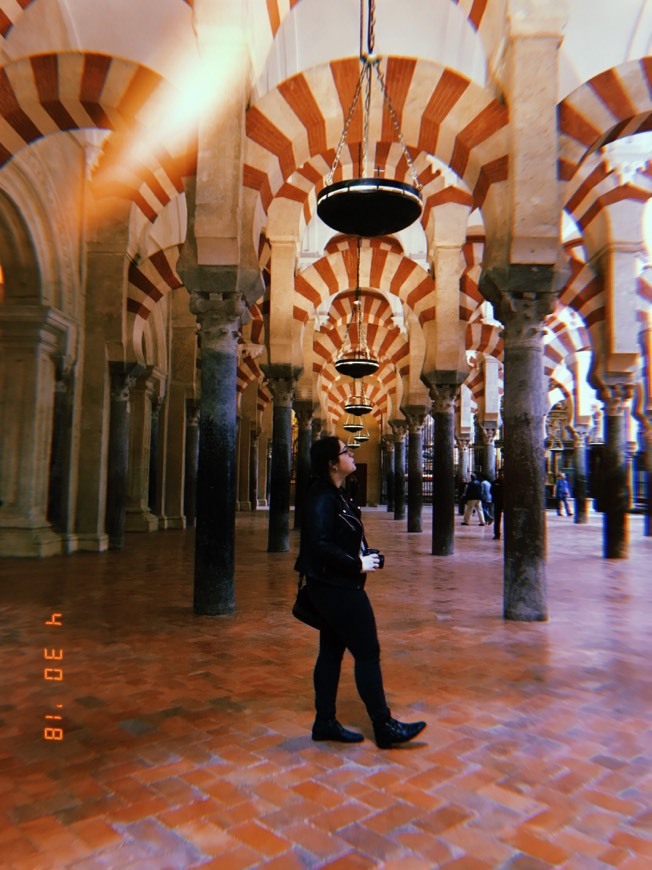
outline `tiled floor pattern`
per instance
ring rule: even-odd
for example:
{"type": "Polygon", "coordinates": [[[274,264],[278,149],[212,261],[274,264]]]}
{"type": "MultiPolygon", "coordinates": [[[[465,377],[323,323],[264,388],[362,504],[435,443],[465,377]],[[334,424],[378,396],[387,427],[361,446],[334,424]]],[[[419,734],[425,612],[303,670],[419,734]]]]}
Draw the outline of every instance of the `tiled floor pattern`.
{"type": "Polygon", "coordinates": [[[0,866],[8,868],[153,868],[438,868],[652,868],[652,539],[642,537],[642,518],[631,518],[631,557],[627,562],[601,559],[601,517],[584,526],[548,514],[548,623],[508,623],[502,620],[502,547],[489,528],[456,528],[456,555],[444,559],[430,556],[430,531],[411,535],[383,509],[365,513],[369,539],[386,551],[387,566],[368,583],[378,618],[388,697],[398,718],[425,718],[429,726],[420,739],[400,750],[377,750],[346,661],[341,688],[340,720],[365,732],[366,742],[353,747],[311,743],[312,667],[317,636],[291,618],[297,533],[293,532],[290,554],[266,554],[267,513],[238,515],[237,613],[231,617],[196,617],[190,612],[193,546],[191,531],[129,536],[124,552],[40,560],[0,560],[1,657],[0,866]],[[63,715],[64,740],[44,740],[45,714],[63,715]],[[43,679],[44,666],[62,667],[62,681],[43,679]],[[63,661],[43,661],[43,649],[63,649],[63,661]],[[61,613],[62,628],[43,625],[53,611],[61,613]]]}

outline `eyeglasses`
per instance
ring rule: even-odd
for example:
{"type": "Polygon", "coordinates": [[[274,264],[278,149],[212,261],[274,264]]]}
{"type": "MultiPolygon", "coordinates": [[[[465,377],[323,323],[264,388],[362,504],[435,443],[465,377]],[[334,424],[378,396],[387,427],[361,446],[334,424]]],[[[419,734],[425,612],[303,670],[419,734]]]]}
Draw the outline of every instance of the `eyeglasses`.
{"type": "Polygon", "coordinates": [[[338,453],[338,457],[339,456],[347,454],[350,456],[354,456],[354,452],[346,446],[343,450],[338,453]]]}

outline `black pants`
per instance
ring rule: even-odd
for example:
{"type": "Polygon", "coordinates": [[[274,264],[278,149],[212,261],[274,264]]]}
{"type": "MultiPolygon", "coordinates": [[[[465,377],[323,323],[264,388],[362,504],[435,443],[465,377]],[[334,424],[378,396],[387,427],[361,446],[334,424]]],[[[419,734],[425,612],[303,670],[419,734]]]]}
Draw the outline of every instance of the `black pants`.
{"type": "Polygon", "coordinates": [[[501,533],[501,522],[503,511],[502,505],[498,506],[494,501],[494,537],[500,537],[501,533]]]}
{"type": "Polygon", "coordinates": [[[309,582],[308,589],[311,598],[327,624],[320,632],[319,651],[314,670],[315,705],[317,719],[332,719],[336,717],[336,698],[344,652],[348,648],[354,659],[354,672],[357,689],[372,721],[381,721],[387,718],[390,712],[386,702],[380,665],[380,650],[373,608],[363,588],[338,588],[315,582],[309,582]]]}

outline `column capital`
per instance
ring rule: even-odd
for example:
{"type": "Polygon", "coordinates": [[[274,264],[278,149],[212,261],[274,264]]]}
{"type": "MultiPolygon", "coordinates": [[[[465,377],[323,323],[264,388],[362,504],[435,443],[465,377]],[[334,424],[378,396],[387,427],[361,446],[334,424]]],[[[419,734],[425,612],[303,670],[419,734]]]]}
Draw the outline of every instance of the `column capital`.
{"type": "Polygon", "coordinates": [[[426,406],[418,405],[410,405],[401,409],[405,416],[407,421],[408,427],[410,433],[417,433],[422,430],[429,410],[426,406]]]}
{"type": "Polygon", "coordinates": [[[290,366],[274,365],[262,365],[261,368],[266,377],[266,383],[272,394],[275,405],[285,407],[291,407],[297,380],[302,370],[290,366]]]}
{"type": "Polygon", "coordinates": [[[433,412],[447,414],[454,413],[456,400],[460,389],[459,385],[455,383],[430,384],[430,394],[433,404],[433,412]]]}
{"type": "Polygon", "coordinates": [[[245,309],[245,305],[241,295],[197,290],[192,290],[190,294],[190,310],[196,316],[200,326],[202,347],[214,350],[225,350],[234,351],[237,345],[237,340],[242,323],[241,319],[245,309]]]}
{"type": "Polygon", "coordinates": [[[493,443],[497,435],[497,423],[493,422],[479,422],[479,426],[484,444],[489,445],[493,443]]]}
{"type": "Polygon", "coordinates": [[[634,383],[626,383],[603,385],[599,391],[599,397],[604,405],[606,415],[610,417],[617,416],[622,416],[633,395],[634,389],[634,383]]]}
{"type": "Polygon", "coordinates": [[[381,442],[384,448],[387,453],[392,453],[394,450],[394,441],[392,436],[386,434],[381,437],[381,442]]]}
{"type": "Polygon", "coordinates": [[[406,419],[396,419],[388,421],[393,433],[393,439],[395,443],[400,443],[404,441],[408,428],[406,419]]]}
{"type": "Polygon", "coordinates": [[[293,403],[293,408],[297,421],[300,430],[306,430],[311,428],[312,417],[315,410],[315,407],[312,401],[304,400],[295,400],[293,403]]]}
{"type": "Polygon", "coordinates": [[[523,343],[530,341],[539,343],[542,331],[542,321],[554,308],[557,299],[556,288],[557,274],[555,268],[549,265],[534,265],[514,264],[505,269],[496,268],[483,271],[480,279],[479,288],[485,299],[492,303],[496,316],[505,326],[504,338],[523,343]]]}
{"type": "Polygon", "coordinates": [[[112,362],[109,366],[110,379],[111,383],[110,388],[110,393],[111,401],[116,402],[128,402],[130,397],[131,391],[140,376],[144,371],[143,367],[138,364],[126,365],[124,363],[112,362]]]}

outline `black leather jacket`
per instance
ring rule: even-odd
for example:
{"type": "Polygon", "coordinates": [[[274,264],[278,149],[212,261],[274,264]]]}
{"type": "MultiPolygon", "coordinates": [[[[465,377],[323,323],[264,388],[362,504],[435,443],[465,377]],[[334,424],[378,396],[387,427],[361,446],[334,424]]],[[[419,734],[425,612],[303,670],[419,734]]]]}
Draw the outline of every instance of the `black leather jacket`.
{"type": "Polygon", "coordinates": [[[339,489],[329,481],[317,481],[312,486],[307,495],[302,514],[300,550],[294,569],[307,577],[309,582],[314,580],[330,585],[343,587],[364,585],[366,574],[361,572],[360,549],[367,547],[359,508],[339,489]]]}

